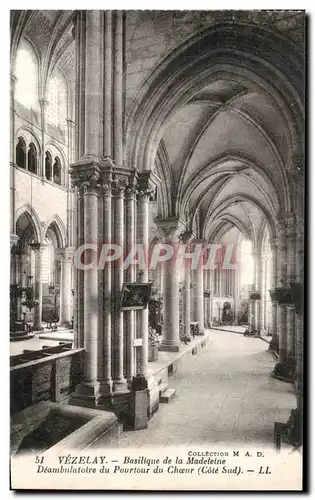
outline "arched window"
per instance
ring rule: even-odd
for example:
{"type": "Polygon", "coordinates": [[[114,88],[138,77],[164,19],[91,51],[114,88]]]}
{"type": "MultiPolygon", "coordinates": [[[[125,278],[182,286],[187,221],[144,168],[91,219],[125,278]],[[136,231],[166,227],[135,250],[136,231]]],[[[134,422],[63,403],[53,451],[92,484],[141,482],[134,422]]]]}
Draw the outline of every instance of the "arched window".
{"type": "Polygon", "coordinates": [[[31,46],[23,40],[18,50],[15,65],[15,73],[17,80],[15,86],[15,99],[26,107],[29,108],[38,109],[38,68],[36,56],[31,46]]]}
{"type": "Polygon", "coordinates": [[[30,143],[28,153],[28,170],[33,173],[37,173],[37,151],[35,146],[34,143],[30,143]]]}
{"type": "Polygon", "coordinates": [[[252,242],[249,240],[242,240],[241,245],[241,253],[240,257],[241,261],[241,285],[252,285],[254,282],[254,262],[252,254],[252,242]]]}
{"type": "Polygon", "coordinates": [[[61,74],[57,73],[55,76],[50,79],[48,86],[48,93],[47,98],[48,102],[47,113],[47,121],[51,124],[62,129],[64,129],[66,125],[67,111],[67,90],[65,81],[61,74]]]}
{"type": "Polygon", "coordinates": [[[51,154],[47,151],[45,154],[45,175],[46,179],[51,180],[52,180],[52,159],[51,154]]]}
{"type": "Polygon", "coordinates": [[[55,161],[53,167],[53,180],[56,184],[61,185],[61,163],[59,157],[55,157],[55,161]]]}
{"type": "Polygon", "coordinates": [[[16,147],[16,163],[19,167],[24,168],[26,168],[26,145],[25,140],[21,137],[18,138],[18,143],[16,147]]]}

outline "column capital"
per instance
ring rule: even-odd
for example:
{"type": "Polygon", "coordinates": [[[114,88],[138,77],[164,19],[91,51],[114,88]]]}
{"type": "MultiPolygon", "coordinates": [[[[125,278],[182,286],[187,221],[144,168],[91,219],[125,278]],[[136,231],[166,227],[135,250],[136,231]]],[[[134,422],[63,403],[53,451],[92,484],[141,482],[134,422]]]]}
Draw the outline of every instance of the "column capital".
{"type": "Polygon", "coordinates": [[[162,239],[173,240],[171,241],[177,242],[180,240],[181,236],[186,230],[186,225],[184,221],[178,216],[166,218],[156,218],[154,221],[158,229],[158,233],[159,233],[162,239]]]}
{"type": "Polygon", "coordinates": [[[125,191],[128,185],[126,181],[126,179],[120,178],[114,178],[111,185],[112,191],[112,193],[115,198],[123,198],[125,193],[125,191]]]}
{"type": "Polygon", "coordinates": [[[43,251],[46,247],[47,249],[48,245],[47,243],[39,242],[41,243],[36,242],[35,243],[31,243],[30,246],[34,251],[43,251]]]}
{"type": "Polygon", "coordinates": [[[95,193],[100,186],[100,175],[102,163],[100,158],[95,156],[90,155],[81,158],[75,163],[70,166],[70,173],[72,181],[72,187],[77,187],[83,190],[84,194],[91,193],[95,193]]]}
{"type": "Polygon", "coordinates": [[[42,98],[40,100],[39,98],[39,103],[41,108],[45,109],[49,105],[49,101],[45,100],[47,99],[42,98]]]}
{"type": "Polygon", "coordinates": [[[149,200],[155,198],[157,185],[156,180],[158,179],[152,171],[145,171],[141,172],[138,172],[137,177],[138,182],[137,187],[138,191],[137,195],[138,199],[149,200]]]}
{"type": "Polygon", "coordinates": [[[270,243],[271,250],[276,250],[279,244],[279,239],[277,238],[270,238],[269,241],[269,245],[270,243]]]}
{"type": "Polygon", "coordinates": [[[57,248],[56,251],[56,256],[58,260],[65,261],[70,261],[70,263],[72,259],[75,251],[75,248],[73,247],[66,247],[62,248],[57,248]]]}
{"type": "Polygon", "coordinates": [[[19,240],[19,236],[15,234],[10,234],[10,248],[13,248],[11,247],[16,246],[19,240]]]}

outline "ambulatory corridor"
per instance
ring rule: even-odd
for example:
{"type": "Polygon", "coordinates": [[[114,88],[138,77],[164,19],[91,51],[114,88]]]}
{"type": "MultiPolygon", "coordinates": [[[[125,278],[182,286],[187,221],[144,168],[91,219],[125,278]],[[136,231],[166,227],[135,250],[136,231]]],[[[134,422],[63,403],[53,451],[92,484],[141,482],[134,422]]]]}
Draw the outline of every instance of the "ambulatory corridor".
{"type": "MultiPolygon", "coordinates": [[[[293,386],[270,377],[275,361],[268,349],[268,344],[257,338],[248,338],[238,334],[215,330],[211,330],[209,347],[196,356],[188,357],[179,367],[178,372],[169,379],[169,387],[176,389],[176,397],[168,404],[160,404],[159,410],[150,420],[148,430],[122,432],[118,447],[131,447],[193,445],[246,443],[250,444],[273,445],[274,421],[286,422],[291,409],[296,405],[293,386]]],[[[101,439],[92,447],[102,446],[101,439]]]]}

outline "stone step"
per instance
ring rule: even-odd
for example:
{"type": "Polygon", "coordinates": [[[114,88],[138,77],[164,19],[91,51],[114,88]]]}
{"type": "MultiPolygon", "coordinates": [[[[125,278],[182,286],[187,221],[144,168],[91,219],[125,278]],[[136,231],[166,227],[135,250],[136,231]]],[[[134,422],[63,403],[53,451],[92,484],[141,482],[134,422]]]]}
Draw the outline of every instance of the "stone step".
{"type": "Polygon", "coordinates": [[[160,383],[158,386],[160,398],[161,396],[161,395],[165,393],[168,388],[168,384],[166,383],[160,383]]]}
{"type": "Polygon", "coordinates": [[[172,400],[176,393],[176,390],[174,389],[168,389],[161,395],[160,396],[160,403],[168,403],[172,400]]]}

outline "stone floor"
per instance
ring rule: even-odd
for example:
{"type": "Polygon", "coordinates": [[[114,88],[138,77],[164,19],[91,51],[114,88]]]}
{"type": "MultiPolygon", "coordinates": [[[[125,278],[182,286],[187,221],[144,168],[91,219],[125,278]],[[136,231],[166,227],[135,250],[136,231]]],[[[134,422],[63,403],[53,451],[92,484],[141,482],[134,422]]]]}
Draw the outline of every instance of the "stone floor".
{"type": "Polygon", "coordinates": [[[245,334],[244,333],[248,327],[248,325],[222,325],[216,329],[220,331],[222,330],[225,331],[238,333],[243,334],[245,334]]]}
{"type": "MultiPolygon", "coordinates": [[[[187,357],[178,372],[170,378],[169,387],[176,389],[176,397],[168,404],[160,404],[159,410],[150,421],[148,429],[134,432],[122,432],[119,442],[112,446],[122,448],[139,448],[159,446],[194,445],[206,445],[211,442],[222,445],[233,444],[272,445],[274,421],[287,421],[290,411],[296,404],[292,385],[270,378],[270,373],[276,361],[267,350],[268,346],[260,339],[246,337],[223,331],[210,330],[209,334],[212,339],[209,347],[196,356],[187,357]]],[[[102,448],[102,437],[94,443],[93,448],[102,448]]]]}

